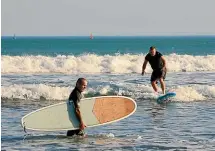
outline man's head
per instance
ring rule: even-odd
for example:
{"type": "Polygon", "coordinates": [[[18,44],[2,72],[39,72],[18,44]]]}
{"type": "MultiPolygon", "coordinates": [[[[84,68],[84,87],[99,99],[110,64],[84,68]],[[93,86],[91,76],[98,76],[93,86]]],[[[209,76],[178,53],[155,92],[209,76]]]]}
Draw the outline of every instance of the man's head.
{"type": "Polygon", "coordinates": [[[149,52],[151,55],[151,56],[155,56],[156,52],[156,48],[153,46],[151,46],[149,52]]]}
{"type": "Polygon", "coordinates": [[[76,88],[77,86],[78,90],[82,92],[86,89],[87,85],[87,80],[84,78],[79,78],[76,83],[76,88]]]}

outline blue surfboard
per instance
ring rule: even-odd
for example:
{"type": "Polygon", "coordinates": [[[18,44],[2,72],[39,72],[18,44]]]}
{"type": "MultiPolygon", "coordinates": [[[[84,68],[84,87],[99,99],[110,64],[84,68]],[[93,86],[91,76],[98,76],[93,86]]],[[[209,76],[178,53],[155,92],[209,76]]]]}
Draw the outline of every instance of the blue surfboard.
{"type": "Polygon", "coordinates": [[[157,103],[161,104],[166,103],[170,101],[169,99],[172,97],[175,97],[176,95],[176,93],[174,92],[169,92],[164,95],[158,97],[157,99],[157,103]]]}

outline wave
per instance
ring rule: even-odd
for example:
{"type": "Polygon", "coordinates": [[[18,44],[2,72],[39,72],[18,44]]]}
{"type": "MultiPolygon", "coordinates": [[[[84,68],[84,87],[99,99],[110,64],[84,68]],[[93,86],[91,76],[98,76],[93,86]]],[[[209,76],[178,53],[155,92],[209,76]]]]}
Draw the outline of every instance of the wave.
{"type": "MultiPolygon", "coordinates": [[[[1,94],[1,98],[4,99],[16,99],[27,100],[25,99],[32,100],[67,100],[69,95],[73,88],[71,87],[67,87],[51,86],[43,84],[30,84],[28,85],[18,85],[2,86],[1,94]]],[[[155,99],[156,97],[150,85],[136,85],[132,87],[132,86],[117,87],[117,88],[110,85],[101,85],[92,88],[88,88],[86,92],[84,92],[85,97],[89,97],[105,95],[119,95],[128,96],[132,97],[136,99],[155,99]]],[[[173,91],[177,93],[177,95],[174,99],[174,101],[181,101],[185,102],[196,101],[206,100],[215,98],[215,86],[191,85],[189,86],[180,86],[174,87],[169,91],[173,91]]]]}
{"type": "MultiPolygon", "coordinates": [[[[11,56],[3,55],[1,58],[1,74],[16,73],[60,73],[69,74],[86,73],[90,74],[97,73],[141,73],[141,70],[145,55],[143,54],[135,55],[125,54],[123,55],[117,54],[113,56],[109,55],[100,56],[95,54],[84,54],[80,56],[71,56],[59,55],[55,57],[39,56],[11,56]]],[[[200,56],[184,55],[178,55],[174,53],[166,56],[165,57],[167,61],[167,66],[168,72],[183,72],[204,71],[215,71],[215,55],[200,56]]],[[[147,65],[146,72],[151,72],[151,69],[149,65],[147,65]]]]}

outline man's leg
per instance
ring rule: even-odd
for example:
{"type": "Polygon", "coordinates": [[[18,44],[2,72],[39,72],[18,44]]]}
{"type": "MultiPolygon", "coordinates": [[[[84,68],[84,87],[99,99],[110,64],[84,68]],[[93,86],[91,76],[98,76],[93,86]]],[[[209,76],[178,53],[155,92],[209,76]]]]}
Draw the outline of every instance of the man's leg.
{"type": "Polygon", "coordinates": [[[155,92],[158,92],[157,81],[157,76],[155,71],[153,71],[151,77],[151,84],[155,92]]]}
{"type": "Polygon", "coordinates": [[[164,95],[165,93],[165,88],[166,88],[164,80],[166,77],[166,72],[167,72],[166,68],[163,70],[161,70],[161,76],[159,80],[161,85],[161,88],[164,95]]]}
{"type": "Polygon", "coordinates": [[[165,93],[165,83],[163,79],[164,78],[160,78],[159,80],[161,85],[161,88],[164,95],[165,93]]]}
{"type": "Polygon", "coordinates": [[[158,92],[158,88],[156,83],[156,79],[155,81],[152,81],[151,84],[155,92],[158,92]]]}
{"type": "Polygon", "coordinates": [[[67,136],[71,136],[76,135],[77,131],[78,130],[68,130],[67,132],[67,136]]]}

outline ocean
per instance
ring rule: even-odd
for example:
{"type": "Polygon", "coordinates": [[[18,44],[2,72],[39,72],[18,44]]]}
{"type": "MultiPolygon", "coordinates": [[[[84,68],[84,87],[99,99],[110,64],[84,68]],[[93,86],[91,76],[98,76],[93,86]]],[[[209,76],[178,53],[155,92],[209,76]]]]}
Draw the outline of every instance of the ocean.
{"type": "Polygon", "coordinates": [[[123,150],[215,150],[215,40],[215,36],[163,36],[141,37],[124,37],[120,36],[110,37],[103,37],[95,36],[93,40],[88,37],[1,37],[1,149],[6,150],[123,150]],[[67,100],[70,93],[74,87],[76,80],[80,77],[85,77],[88,81],[88,88],[84,93],[85,97],[90,97],[104,95],[119,95],[131,97],[137,102],[137,111],[129,117],[118,122],[102,126],[90,128],[86,128],[87,138],[71,137],[66,137],[66,131],[54,132],[42,132],[29,130],[25,133],[21,125],[21,118],[28,113],[40,108],[67,100]],[[156,103],[156,97],[150,84],[151,68],[147,64],[146,73],[143,77],[141,71],[145,55],[147,54],[150,46],[155,46],[160,53],[162,53],[167,61],[166,89],[177,93],[176,97],[168,104],[162,105],[156,103]]]}

